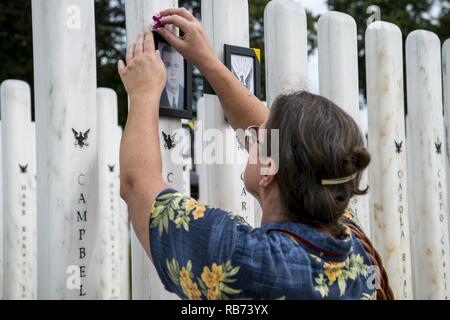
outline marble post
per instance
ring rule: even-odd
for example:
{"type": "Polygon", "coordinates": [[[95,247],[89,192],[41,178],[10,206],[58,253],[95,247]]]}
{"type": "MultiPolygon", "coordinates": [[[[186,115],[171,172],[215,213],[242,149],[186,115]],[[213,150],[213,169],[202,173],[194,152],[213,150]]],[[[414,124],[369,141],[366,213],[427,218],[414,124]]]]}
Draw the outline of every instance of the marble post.
{"type": "MultiPolygon", "coordinates": [[[[254,225],[254,198],[249,194],[244,185],[243,176],[248,155],[238,142],[237,136],[226,121],[220,101],[216,95],[204,94],[205,108],[204,120],[202,124],[203,141],[210,139],[208,144],[210,148],[216,146],[216,155],[220,153],[224,157],[218,157],[224,164],[206,163],[206,185],[209,191],[207,197],[209,205],[230,211],[234,214],[244,217],[247,222],[254,225]]],[[[220,59],[224,62],[224,44],[246,47],[249,47],[249,16],[247,0],[212,0],[202,2],[202,22],[216,53],[220,59]]],[[[203,156],[210,154],[205,147],[203,156]]]]}
{"type": "MultiPolygon", "coordinates": [[[[164,299],[171,299],[176,296],[170,293],[164,289],[153,265],[135,236],[133,234],[132,238],[132,295],[133,299],[149,299],[153,300],[164,299]]],[[[153,23],[152,18],[158,11],[166,8],[178,6],[178,0],[129,0],[125,1],[126,13],[127,42],[131,44],[135,42],[139,33],[144,31],[150,29],[153,23]]],[[[168,184],[181,192],[183,189],[183,181],[182,164],[176,164],[172,158],[172,152],[178,149],[169,150],[165,145],[162,133],[172,134],[181,128],[181,123],[180,119],[160,117],[160,138],[163,166],[163,176],[168,184]]],[[[177,144],[181,143],[177,134],[175,138],[177,144]]]]}
{"type": "Polygon", "coordinates": [[[95,25],[94,2],[89,0],[32,0],[36,117],[38,185],[38,299],[98,299],[99,277],[96,262],[98,229],[97,182],[97,137],[95,25]]]}
{"type": "Polygon", "coordinates": [[[369,128],[369,149],[372,158],[369,168],[371,194],[370,201],[370,207],[372,214],[372,239],[375,246],[382,256],[384,265],[388,273],[391,286],[397,299],[412,299],[412,285],[410,238],[407,189],[406,164],[406,144],[405,133],[403,67],[403,46],[402,33],[396,25],[385,22],[373,22],[366,30],[366,62],[367,96],[369,128]]]}
{"type": "MultiPolygon", "coordinates": [[[[0,300],[3,300],[3,246],[3,240],[4,236],[3,227],[3,208],[2,193],[3,188],[2,167],[2,141],[1,143],[2,137],[1,133],[2,131],[2,124],[0,120],[0,232],[0,285],[0,300]]],[[[1,109],[1,102],[0,104],[0,111],[1,109]]]]}
{"type": "Polygon", "coordinates": [[[120,192],[120,182],[118,179],[119,158],[118,160],[119,149],[117,143],[117,134],[118,114],[117,95],[113,90],[105,88],[98,88],[97,93],[98,125],[98,161],[99,167],[98,171],[99,179],[98,199],[99,229],[99,257],[100,279],[101,286],[100,291],[101,299],[109,300],[114,299],[119,299],[120,293],[120,282],[121,278],[120,269],[120,243],[119,224],[121,223],[120,192]]]}
{"type": "MultiPolygon", "coordinates": [[[[208,204],[217,207],[230,211],[234,214],[242,216],[251,225],[255,225],[254,204],[254,199],[245,188],[243,177],[248,155],[238,142],[238,137],[225,120],[223,110],[217,95],[205,94],[205,121],[201,124],[205,134],[203,138],[208,137],[214,132],[221,138],[212,143],[223,155],[224,164],[208,164],[206,169],[208,194],[208,204]]],[[[226,44],[244,47],[250,47],[248,2],[244,0],[208,0],[202,2],[202,21],[206,31],[212,42],[214,50],[220,60],[224,62],[224,45],[226,44]]],[[[209,153],[204,151],[204,155],[209,153]]]]}
{"type": "Polygon", "coordinates": [[[2,144],[2,149],[3,205],[3,213],[4,223],[2,233],[4,237],[4,269],[2,274],[4,286],[4,298],[9,300],[28,299],[36,299],[37,290],[36,255],[37,244],[35,240],[36,224],[36,205],[34,167],[35,169],[35,156],[33,152],[31,114],[31,95],[29,85],[23,81],[7,80],[1,84],[2,144]]]}
{"type": "Polygon", "coordinates": [[[201,149],[203,146],[202,128],[200,127],[206,122],[205,98],[201,97],[197,103],[197,121],[195,122],[194,145],[194,163],[196,163],[196,171],[198,175],[199,179],[199,202],[209,204],[208,194],[207,173],[208,166],[202,161],[197,161],[198,157],[202,158],[202,153],[198,154],[198,149],[201,149]]]}
{"type": "MultiPolygon", "coordinates": [[[[190,129],[183,127],[183,132],[182,130],[183,135],[181,139],[182,147],[181,153],[183,160],[183,188],[182,192],[187,195],[191,197],[191,186],[190,173],[193,167],[192,157],[191,152],[191,138],[190,129]]],[[[188,125],[190,121],[186,120],[182,120],[183,125],[188,125]]]]}
{"type": "MultiPolygon", "coordinates": [[[[450,188],[450,39],[448,39],[443,43],[442,54],[442,64],[443,80],[444,114],[445,135],[446,139],[446,146],[445,150],[446,160],[446,166],[447,188],[450,188]]],[[[449,236],[450,234],[450,219],[449,221],[449,236]]]]}
{"type": "MultiPolygon", "coordinates": [[[[352,116],[356,123],[361,127],[359,100],[358,63],[357,33],[355,20],[349,15],[339,12],[331,11],[323,14],[318,21],[318,41],[320,94],[334,102],[352,116]]],[[[366,234],[370,237],[370,226],[369,203],[368,196],[356,196],[351,199],[349,207],[358,219],[366,234]]],[[[364,173],[360,183],[363,190],[367,185],[367,173],[364,173]]]]}
{"type": "Polygon", "coordinates": [[[293,91],[304,90],[308,88],[308,67],[307,34],[307,23],[305,11],[301,3],[289,0],[272,0],[267,6],[264,13],[265,29],[266,85],[267,105],[270,107],[279,94],[293,91]]]}
{"type": "Polygon", "coordinates": [[[431,32],[419,30],[408,35],[406,43],[407,97],[408,106],[407,129],[408,155],[408,181],[409,205],[411,220],[411,230],[413,265],[414,297],[418,299],[449,299],[448,277],[450,273],[449,264],[449,244],[448,213],[445,156],[445,140],[442,98],[441,65],[441,48],[439,38],[431,32]]]}
{"type": "Polygon", "coordinates": [[[358,65],[357,33],[355,20],[349,15],[340,12],[330,11],[321,15],[318,22],[318,45],[319,67],[319,85],[320,94],[326,97],[334,102],[352,116],[355,121],[360,125],[359,102],[358,65]]]}
{"type": "MultiPolygon", "coordinates": [[[[130,227],[127,204],[120,198],[120,193],[119,194],[119,209],[120,207],[119,216],[120,216],[119,223],[119,261],[120,291],[119,300],[129,300],[130,298],[130,234],[130,227]]],[[[116,163],[119,163],[120,147],[123,130],[119,125],[116,129],[115,147],[117,151],[116,154],[116,163]]],[[[118,190],[120,192],[120,166],[117,166],[116,175],[118,190]]]]}
{"type": "Polygon", "coordinates": [[[38,232],[37,228],[38,226],[37,203],[37,161],[36,138],[36,123],[31,121],[31,133],[32,155],[33,159],[31,167],[31,172],[34,183],[32,184],[33,188],[31,193],[34,198],[33,200],[36,212],[33,223],[35,226],[32,236],[32,241],[34,244],[34,250],[36,250],[36,256],[35,260],[36,260],[35,266],[36,270],[35,272],[36,294],[36,298],[38,298],[38,287],[37,289],[38,282],[38,278],[37,280],[38,273],[37,269],[38,265],[38,232]]]}

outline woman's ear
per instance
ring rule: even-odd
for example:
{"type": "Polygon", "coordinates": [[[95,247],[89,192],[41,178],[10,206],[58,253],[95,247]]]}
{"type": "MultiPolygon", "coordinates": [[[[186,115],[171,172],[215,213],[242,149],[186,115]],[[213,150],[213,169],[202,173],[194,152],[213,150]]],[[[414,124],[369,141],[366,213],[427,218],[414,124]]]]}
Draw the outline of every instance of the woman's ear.
{"type": "Polygon", "coordinates": [[[259,183],[260,187],[265,188],[269,186],[275,179],[276,177],[276,173],[278,172],[278,168],[274,160],[270,158],[260,159],[260,172],[261,178],[259,183]]]}

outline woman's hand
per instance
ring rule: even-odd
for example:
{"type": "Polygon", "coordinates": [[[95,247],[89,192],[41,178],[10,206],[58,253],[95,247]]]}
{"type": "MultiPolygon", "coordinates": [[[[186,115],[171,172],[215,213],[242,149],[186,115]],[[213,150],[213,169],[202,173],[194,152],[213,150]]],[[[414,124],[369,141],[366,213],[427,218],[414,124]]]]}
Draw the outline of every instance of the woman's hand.
{"type": "Polygon", "coordinates": [[[121,59],[118,64],[118,68],[121,79],[130,98],[158,99],[159,100],[166,83],[167,73],[165,66],[161,59],[159,51],[155,51],[155,46],[152,31],[148,31],[139,35],[137,43],[129,46],[126,59],[126,65],[121,59]]]}
{"type": "Polygon", "coordinates": [[[191,63],[196,66],[202,71],[205,67],[215,63],[220,62],[213,50],[208,39],[207,35],[202,26],[190,12],[184,8],[172,8],[160,11],[160,23],[162,26],[169,25],[173,25],[179,28],[183,33],[183,37],[178,37],[173,33],[163,27],[155,30],[157,32],[172,46],[180,53],[191,63]]]}

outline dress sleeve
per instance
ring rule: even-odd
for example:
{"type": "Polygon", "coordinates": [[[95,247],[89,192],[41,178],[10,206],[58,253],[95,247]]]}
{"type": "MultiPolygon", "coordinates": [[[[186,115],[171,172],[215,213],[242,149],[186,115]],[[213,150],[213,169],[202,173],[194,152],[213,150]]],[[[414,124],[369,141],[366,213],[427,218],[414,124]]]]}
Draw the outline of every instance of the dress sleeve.
{"type": "Polygon", "coordinates": [[[233,289],[231,284],[239,270],[239,266],[233,266],[231,261],[234,250],[239,227],[251,229],[240,217],[233,216],[224,210],[209,208],[193,199],[172,189],[167,189],[157,197],[151,210],[150,221],[150,243],[153,262],[160,278],[166,289],[184,299],[222,299],[239,294],[239,290],[233,289]]]}

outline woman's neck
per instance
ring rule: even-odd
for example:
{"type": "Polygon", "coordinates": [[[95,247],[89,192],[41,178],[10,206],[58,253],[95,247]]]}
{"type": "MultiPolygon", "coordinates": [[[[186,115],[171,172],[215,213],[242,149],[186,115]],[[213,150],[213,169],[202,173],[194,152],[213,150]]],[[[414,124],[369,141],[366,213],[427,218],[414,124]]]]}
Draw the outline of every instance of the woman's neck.
{"type": "Polygon", "coordinates": [[[261,225],[270,223],[288,221],[288,217],[284,213],[284,209],[281,202],[278,190],[273,190],[270,192],[266,192],[261,195],[261,199],[259,201],[262,211],[262,216],[261,225]]]}

